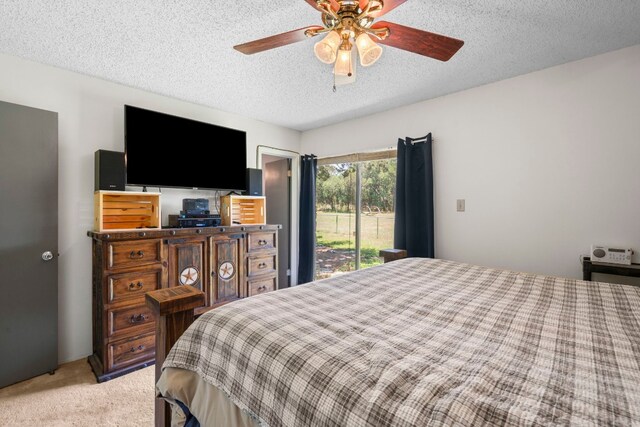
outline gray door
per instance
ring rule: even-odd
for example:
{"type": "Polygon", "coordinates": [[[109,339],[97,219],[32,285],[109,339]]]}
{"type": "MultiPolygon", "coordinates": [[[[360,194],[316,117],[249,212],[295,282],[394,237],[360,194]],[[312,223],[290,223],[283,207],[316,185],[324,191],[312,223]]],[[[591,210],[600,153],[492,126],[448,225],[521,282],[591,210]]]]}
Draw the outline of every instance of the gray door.
{"type": "Polygon", "coordinates": [[[267,163],[263,166],[265,179],[266,215],[267,224],[282,224],[282,229],[279,233],[278,262],[279,260],[279,288],[285,288],[290,286],[290,214],[290,159],[285,159],[274,161],[267,163]]]}
{"type": "Polygon", "coordinates": [[[57,233],[58,191],[57,185],[58,153],[58,113],[0,102],[0,387],[55,370],[57,366],[57,328],[58,324],[57,267],[58,237],[57,233]]]}

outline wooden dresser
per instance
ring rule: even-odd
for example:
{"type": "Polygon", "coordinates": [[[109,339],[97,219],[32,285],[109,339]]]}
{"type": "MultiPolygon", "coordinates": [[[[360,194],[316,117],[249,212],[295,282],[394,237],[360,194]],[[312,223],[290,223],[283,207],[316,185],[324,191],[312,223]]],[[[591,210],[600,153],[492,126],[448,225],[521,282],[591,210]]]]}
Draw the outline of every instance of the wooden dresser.
{"type": "Polygon", "coordinates": [[[144,296],[147,291],[176,286],[192,286],[204,292],[206,304],[195,310],[198,314],[232,301],[277,289],[278,266],[277,251],[279,225],[245,225],[237,226],[188,229],[139,230],[125,231],[87,232],[93,243],[93,353],[88,359],[99,382],[107,381],[153,363],[155,354],[155,318],[145,304],[144,296]]]}

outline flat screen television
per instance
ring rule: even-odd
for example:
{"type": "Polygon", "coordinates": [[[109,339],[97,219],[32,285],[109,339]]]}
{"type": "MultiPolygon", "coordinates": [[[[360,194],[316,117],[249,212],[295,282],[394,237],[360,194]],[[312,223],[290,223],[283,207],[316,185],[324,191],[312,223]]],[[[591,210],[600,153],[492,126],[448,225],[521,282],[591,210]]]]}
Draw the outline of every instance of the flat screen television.
{"type": "Polygon", "coordinates": [[[206,189],[246,190],[246,132],[131,106],[125,104],[125,135],[126,181],[128,185],[141,186],[192,188],[206,189]]]}

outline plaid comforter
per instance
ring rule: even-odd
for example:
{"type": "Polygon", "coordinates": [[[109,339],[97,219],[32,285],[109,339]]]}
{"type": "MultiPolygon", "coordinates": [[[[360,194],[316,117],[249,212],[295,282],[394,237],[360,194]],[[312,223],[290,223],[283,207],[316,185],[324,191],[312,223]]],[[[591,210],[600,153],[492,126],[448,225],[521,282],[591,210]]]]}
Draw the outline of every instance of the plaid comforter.
{"type": "Polygon", "coordinates": [[[640,425],[640,288],[541,276],[444,261],[415,258],[402,260],[349,274],[243,300],[212,311],[199,318],[175,345],[163,366],[190,369],[229,395],[232,401],[263,424],[274,426],[311,426],[570,425],[640,425]]]}

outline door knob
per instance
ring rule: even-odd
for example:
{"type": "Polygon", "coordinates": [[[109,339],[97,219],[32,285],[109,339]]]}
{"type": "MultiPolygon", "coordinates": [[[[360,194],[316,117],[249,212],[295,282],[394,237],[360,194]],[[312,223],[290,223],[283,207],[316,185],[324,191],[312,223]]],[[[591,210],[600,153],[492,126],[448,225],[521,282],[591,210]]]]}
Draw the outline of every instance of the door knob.
{"type": "Polygon", "coordinates": [[[42,259],[45,261],[49,261],[53,259],[54,257],[53,253],[50,251],[46,251],[42,253],[42,259]]]}

